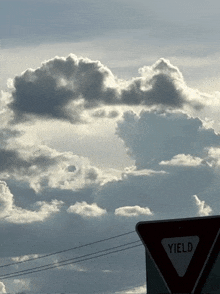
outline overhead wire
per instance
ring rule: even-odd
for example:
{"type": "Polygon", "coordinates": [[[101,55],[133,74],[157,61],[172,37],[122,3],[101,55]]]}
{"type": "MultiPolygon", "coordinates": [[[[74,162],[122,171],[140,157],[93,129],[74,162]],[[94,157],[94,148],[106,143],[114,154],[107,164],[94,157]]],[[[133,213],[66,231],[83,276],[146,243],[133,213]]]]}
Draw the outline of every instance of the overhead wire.
{"type": "Polygon", "coordinates": [[[136,243],[140,243],[139,239],[138,241],[135,241],[117,246],[106,249],[92,253],[73,258],[61,261],[56,264],[49,264],[41,266],[28,269],[27,270],[19,271],[7,274],[0,276],[1,281],[2,280],[12,278],[20,276],[34,273],[51,269],[72,264],[79,263],[84,261],[93,259],[108,255],[110,254],[119,252],[134,248],[142,245],[143,244],[139,244],[124,248],[115,250],[110,252],[106,252],[123,246],[127,246],[136,243]],[[89,256],[94,255],[96,256],[91,257],[89,256]],[[99,254],[101,255],[96,255],[99,254]]]}
{"type": "Polygon", "coordinates": [[[0,266],[0,268],[9,267],[7,266],[17,265],[23,263],[29,262],[35,260],[36,260],[44,258],[58,254],[59,254],[73,250],[81,248],[88,246],[89,246],[106,241],[117,238],[134,233],[135,233],[135,231],[132,231],[128,232],[114,236],[107,238],[92,242],[81,245],[66,249],[51,253],[43,255],[36,257],[30,258],[26,260],[23,260],[16,262],[3,265],[0,266]]]}

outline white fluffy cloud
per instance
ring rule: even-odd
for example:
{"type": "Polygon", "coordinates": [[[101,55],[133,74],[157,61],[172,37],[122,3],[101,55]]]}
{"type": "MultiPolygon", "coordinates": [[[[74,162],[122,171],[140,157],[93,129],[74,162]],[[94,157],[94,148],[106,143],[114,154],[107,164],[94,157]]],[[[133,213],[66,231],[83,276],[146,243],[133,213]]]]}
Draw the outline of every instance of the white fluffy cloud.
{"type": "Polygon", "coordinates": [[[53,214],[59,212],[60,208],[60,207],[63,203],[62,201],[54,200],[53,200],[49,203],[48,203],[44,201],[39,201],[35,203],[35,207],[40,207],[35,211],[33,211],[14,206],[10,214],[6,217],[6,221],[13,223],[21,224],[23,223],[42,222],[53,214]]]}
{"type": "Polygon", "coordinates": [[[203,160],[201,158],[192,156],[188,154],[188,155],[183,154],[179,154],[175,156],[170,160],[168,161],[162,161],[158,164],[162,165],[179,166],[191,166],[193,167],[201,165],[203,162],[203,160]]]}
{"type": "Polygon", "coordinates": [[[26,261],[30,259],[33,259],[39,257],[39,255],[37,254],[33,254],[31,255],[27,255],[16,257],[12,257],[11,260],[15,262],[19,262],[26,261]]]}
{"type": "Polygon", "coordinates": [[[10,139],[6,149],[0,149],[0,178],[5,181],[9,178],[13,178],[18,181],[27,182],[36,193],[40,193],[43,189],[48,188],[76,191],[88,187],[103,185],[109,182],[121,180],[122,178],[130,176],[151,176],[155,174],[166,173],[163,171],[156,171],[149,169],[138,170],[135,166],[128,167],[123,170],[109,169],[103,170],[91,164],[87,157],[79,156],[70,151],[66,152],[60,152],[45,145],[30,145],[20,144],[18,140],[14,140],[10,139]]]}
{"type": "Polygon", "coordinates": [[[89,204],[84,201],[82,202],[77,202],[73,205],[70,206],[67,210],[67,212],[72,213],[78,214],[79,215],[83,217],[99,217],[104,215],[107,213],[106,209],[101,208],[95,203],[89,204]]]}
{"type": "Polygon", "coordinates": [[[201,216],[207,216],[211,214],[212,212],[212,208],[208,205],[205,203],[205,201],[200,200],[197,195],[193,195],[193,196],[195,200],[195,202],[198,208],[198,215],[201,216]]]}
{"type": "Polygon", "coordinates": [[[6,217],[12,211],[13,207],[13,196],[10,191],[5,182],[1,181],[0,184],[0,201],[1,205],[0,216],[2,218],[6,217]]]}
{"type": "Polygon", "coordinates": [[[4,283],[0,282],[0,293],[7,293],[6,290],[4,283]]]}
{"type": "Polygon", "coordinates": [[[207,148],[207,163],[211,166],[215,167],[219,167],[220,165],[220,148],[214,147],[209,147],[211,148],[207,148]]]}
{"type": "Polygon", "coordinates": [[[137,205],[135,206],[128,206],[117,208],[115,211],[115,215],[123,216],[128,217],[135,217],[141,215],[153,215],[153,212],[147,207],[141,207],[137,205]]]}
{"type": "Polygon", "coordinates": [[[0,128],[2,129],[6,127],[7,127],[8,122],[12,119],[13,115],[13,113],[8,106],[12,101],[12,97],[11,97],[10,93],[2,91],[0,91],[0,128]]]}
{"type": "Polygon", "coordinates": [[[87,186],[104,183],[113,180],[112,175],[108,174],[103,174],[101,170],[91,165],[88,158],[82,157],[75,155],[71,152],[59,152],[44,145],[29,146],[19,145],[15,143],[14,146],[9,149],[0,149],[0,175],[1,179],[6,179],[12,177],[19,181],[28,182],[30,186],[34,191],[39,192],[46,187],[63,189],[76,190],[81,189],[87,186]]]}
{"type": "Polygon", "coordinates": [[[220,148],[214,147],[204,147],[203,158],[198,157],[189,155],[181,154],[176,155],[170,160],[165,161],[161,161],[159,164],[163,166],[177,166],[194,167],[204,165],[204,164],[210,167],[214,167],[218,168],[220,165],[220,148]]]}
{"type": "Polygon", "coordinates": [[[6,182],[1,181],[0,184],[0,201],[1,205],[0,218],[5,220],[7,222],[21,224],[25,223],[40,222],[44,221],[46,219],[54,213],[58,212],[60,207],[63,203],[62,201],[54,200],[53,199],[50,203],[43,201],[39,201],[35,203],[35,206],[39,209],[35,210],[37,211],[29,210],[16,206],[14,203],[14,199],[12,194],[7,186],[6,182]]]}

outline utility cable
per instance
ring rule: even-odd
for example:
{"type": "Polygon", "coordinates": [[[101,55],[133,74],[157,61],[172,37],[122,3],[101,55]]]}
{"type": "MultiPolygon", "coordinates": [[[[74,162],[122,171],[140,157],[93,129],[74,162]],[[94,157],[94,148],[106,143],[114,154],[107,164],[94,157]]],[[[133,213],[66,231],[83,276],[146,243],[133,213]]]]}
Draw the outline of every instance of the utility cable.
{"type": "MultiPolygon", "coordinates": [[[[135,241],[128,243],[120,245],[106,249],[95,252],[80,256],[69,259],[59,261],[58,264],[64,263],[67,262],[78,259],[85,257],[87,257],[96,254],[104,252],[118,248],[129,245],[140,242],[139,240],[137,241],[135,241]]],[[[26,272],[35,269],[41,269],[47,267],[54,266],[54,263],[50,263],[50,264],[45,265],[32,268],[24,270],[11,273],[7,274],[4,275],[0,277],[0,278],[3,277],[10,275],[14,275],[14,274],[26,272]]]]}
{"type": "Polygon", "coordinates": [[[49,264],[42,266],[37,267],[21,271],[19,271],[0,276],[0,279],[4,280],[5,279],[13,278],[18,276],[25,275],[33,273],[47,270],[66,265],[77,263],[88,260],[100,257],[114,253],[120,252],[126,250],[140,246],[142,246],[142,244],[140,244],[117,250],[105,253],[102,252],[104,252],[108,251],[124,246],[130,245],[136,243],[140,243],[139,239],[138,241],[136,241],[117,246],[103,250],[96,252],[84,255],[78,257],[65,260],[61,261],[56,264],[49,264]],[[101,253],[103,253],[92,257],[88,257],[92,255],[93,255],[101,253]],[[80,259],[77,261],[75,260],[80,259]]]}
{"type": "Polygon", "coordinates": [[[8,264],[2,265],[1,264],[0,268],[2,268],[6,267],[23,263],[48,257],[54,255],[66,252],[77,249],[88,246],[99,243],[113,239],[133,233],[135,233],[135,231],[131,231],[126,233],[121,234],[111,237],[103,239],[89,243],[81,245],[67,249],[51,253],[40,256],[33,258],[31,258],[27,260],[20,261],[8,264]]]}

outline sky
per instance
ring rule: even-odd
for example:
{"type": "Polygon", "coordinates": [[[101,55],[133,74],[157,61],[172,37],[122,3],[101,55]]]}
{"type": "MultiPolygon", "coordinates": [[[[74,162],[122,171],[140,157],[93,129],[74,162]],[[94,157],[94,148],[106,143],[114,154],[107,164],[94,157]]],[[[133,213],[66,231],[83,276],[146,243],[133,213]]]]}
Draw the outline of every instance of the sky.
{"type": "Polygon", "coordinates": [[[219,195],[220,181],[220,121],[219,117],[220,96],[219,81],[220,77],[219,22],[220,3],[216,0],[185,1],[173,0],[110,0],[0,0],[0,233],[0,293],[60,293],[139,294],[146,293],[145,251],[135,231],[135,225],[140,221],[219,215],[220,209],[219,195]],[[79,262],[61,266],[60,262],[96,252],[108,252],[109,247],[118,252],[79,262]],[[40,267],[49,264],[53,267],[43,271],[40,267]],[[34,273],[24,274],[26,269],[31,269],[34,273]]]}

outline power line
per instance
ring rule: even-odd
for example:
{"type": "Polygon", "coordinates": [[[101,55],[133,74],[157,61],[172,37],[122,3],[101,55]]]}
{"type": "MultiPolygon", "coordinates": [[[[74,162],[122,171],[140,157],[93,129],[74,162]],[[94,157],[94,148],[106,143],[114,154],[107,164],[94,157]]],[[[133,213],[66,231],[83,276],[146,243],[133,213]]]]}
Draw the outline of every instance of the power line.
{"type": "Polygon", "coordinates": [[[74,258],[65,260],[58,262],[58,264],[50,264],[33,268],[21,271],[19,271],[0,276],[0,279],[4,280],[5,279],[13,278],[19,276],[25,275],[33,273],[47,270],[71,264],[82,262],[88,260],[94,259],[100,257],[105,256],[110,254],[119,252],[134,248],[140,246],[142,246],[142,244],[140,244],[121,249],[105,253],[104,253],[101,252],[105,252],[111,250],[124,246],[130,245],[136,243],[140,243],[139,239],[138,241],[136,241],[117,246],[107,249],[88,254],[74,258]],[[101,253],[102,254],[91,257],[87,257],[96,254],[98,254],[101,253]],[[76,259],[79,259],[77,262],[76,259]],[[71,259],[71,263],[70,261],[71,259]]]}
{"type": "Polygon", "coordinates": [[[113,239],[133,233],[135,233],[135,231],[131,231],[126,233],[121,234],[111,237],[103,239],[89,243],[81,245],[67,249],[55,252],[40,256],[33,258],[29,258],[31,259],[21,261],[8,264],[2,265],[1,264],[0,268],[2,268],[6,267],[23,263],[48,257],[54,255],[62,253],[73,250],[88,246],[99,243],[113,239]]]}
{"type": "Polygon", "coordinates": [[[2,280],[16,277],[24,275],[31,274],[33,273],[47,270],[62,266],[68,265],[70,264],[79,263],[84,261],[93,259],[97,258],[114,253],[120,252],[123,251],[137,247],[142,246],[142,244],[140,244],[126,248],[114,251],[107,253],[92,257],[83,259],[78,261],[72,262],[67,263],[63,265],[55,265],[45,269],[42,269],[31,271],[24,273],[8,276],[4,277],[0,277],[2,280]]]}
{"type": "MultiPolygon", "coordinates": [[[[136,243],[138,243],[141,241],[137,240],[139,241],[135,241],[128,243],[120,245],[106,249],[95,252],[80,256],[76,257],[70,259],[62,260],[55,266],[54,263],[52,263],[45,265],[32,268],[24,270],[11,273],[0,276],[0,278],[2,278],[10,275],[18,274],[30,271],[31,270],[40,269],[44,269],[42,268],[49,267],[50,269],[51,265],[53,268],[54,266],[56,267],[66,265],[65,263],[73,260],[80,259],[84,257],[87,257],[96,254],[104,252],[118,248],[129,245],[136,243]],[[64,263],[63,265],[61,264],[64,263]]],[[[109,254],[112,252],[108,253],[109,254]]],[[[94,258],[97,256],[93,257],[94,258]]]]}

